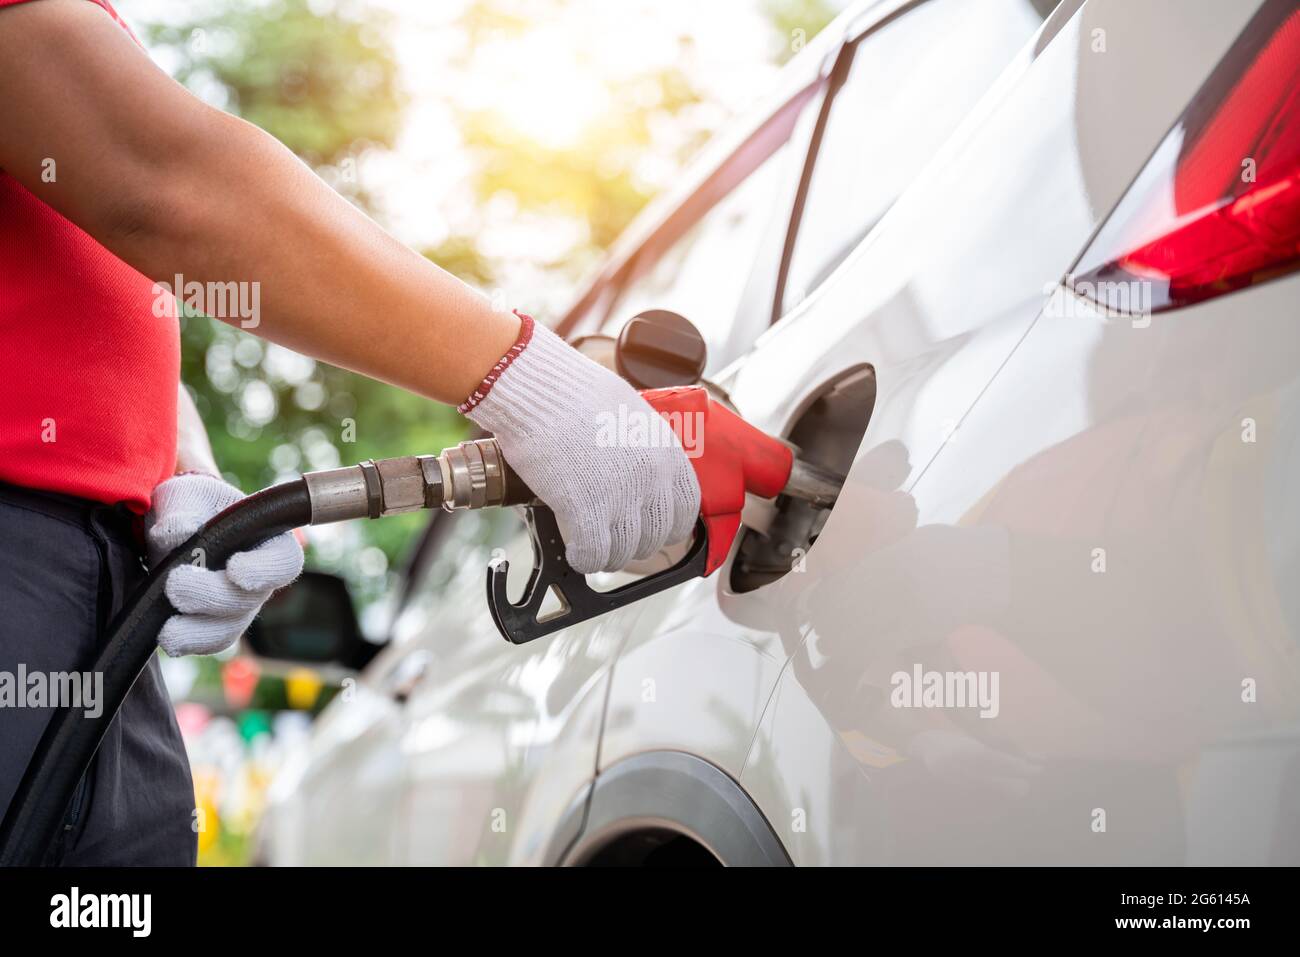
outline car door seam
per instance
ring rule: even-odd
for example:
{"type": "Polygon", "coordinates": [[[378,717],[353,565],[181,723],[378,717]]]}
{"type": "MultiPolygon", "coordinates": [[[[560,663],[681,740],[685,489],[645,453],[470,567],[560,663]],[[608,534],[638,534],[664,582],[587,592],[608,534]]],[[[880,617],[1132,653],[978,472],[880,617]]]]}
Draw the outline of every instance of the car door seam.
{"type": "Polygon", "coordinates": [[[905,490],[908,494],[912,494],[925,475],[944,450],[946,446],[959,431],[979,402],[985,395],[1018,351],[1044,314],[1047,304],[1051,298],[1050,294],[1028,325],[992,374],[969,404],[950,433],[948,440],[941,444],[914,479],[907,486],[905,490]]]}
{"type": "MultiPolygon", "coordinates": [[[[592,771],[592,781],[599,775],[603,753],[604,738],[612,693],[615,670],[624,651],[632,628],[623,629],[618,645],[610,657],[609,664],[606,670],[604,694],[601,709],[595,751],[595,761],[592,771]]],[[[633,627],[642,616],[639,608],[632,620],[633,627]]]]}
{"type": "MultiPolygon", "coordinates": [[[[761,731],[766,714],[779,687],[785,672],[794,656],[792,653],[782,665],[769,691],[763,707],[755,724],[751,739],[746,750],[737,776],[738,780],[743,779],[744,774],[758,737],[761,731]]],[[[803,647],[801,642],[799,648],[803,647]]],[[[800,649],[796,648],[795,653],[800,649]]]]}

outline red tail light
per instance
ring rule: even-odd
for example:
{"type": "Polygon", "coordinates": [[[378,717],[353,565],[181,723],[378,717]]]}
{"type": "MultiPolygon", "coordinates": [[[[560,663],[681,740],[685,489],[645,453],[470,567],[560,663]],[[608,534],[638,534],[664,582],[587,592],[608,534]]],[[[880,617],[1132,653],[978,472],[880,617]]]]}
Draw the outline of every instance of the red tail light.
{"type": "Polygon", "coordinates": [[[1151,159],[1083,258],[1073,286],[1104,304],[1127,312],[1134,283],[1146,284],[1151,311],[1176,308],[1300,269],[1300,12],[1294,0],[1268,0],[1151,159]]]}

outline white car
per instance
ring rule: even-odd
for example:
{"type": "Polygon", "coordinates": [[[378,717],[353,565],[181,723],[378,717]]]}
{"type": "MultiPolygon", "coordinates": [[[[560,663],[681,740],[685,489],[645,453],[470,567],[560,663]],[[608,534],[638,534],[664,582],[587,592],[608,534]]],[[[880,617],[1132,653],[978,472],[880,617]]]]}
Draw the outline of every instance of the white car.
{"type": "Polygon", "coordinates": [[[319,718],[310,745],[276,779],[262,834],[262,857],[272,864],[1300,864],[1300,84],[1300,9],[1290,0],[882,0],[850,9],[791,62],[776,93],[635,223],[560,328],[597,352],[631,315],[665,307],[693,320],[710,347],[706,376],[750,423],[795,442],[809,460],[849,476],[829,514],[792,501],[750,502],[741,539],[720,571],[523,646],[504,642],[488,616],[484,584],[489,558],[506,554],[521,577],[532,564],[521,520],[512,510],[437,516],[413,558],[391,638],[319,718]]]}

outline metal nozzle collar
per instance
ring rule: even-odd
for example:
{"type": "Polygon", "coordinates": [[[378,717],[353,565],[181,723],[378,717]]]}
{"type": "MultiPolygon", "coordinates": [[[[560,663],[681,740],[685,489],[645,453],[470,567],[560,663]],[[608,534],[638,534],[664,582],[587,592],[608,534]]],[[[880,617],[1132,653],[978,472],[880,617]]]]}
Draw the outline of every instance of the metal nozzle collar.
{"type": "MultiPolygon", "coordinates": [[[[304,477],[312,507],[312,525],[362,518],[376,518],[440,506],[447,509],[480,508],[505,504],[510,483],[504,459],[494,438],[463,442],[437,456],[409,456],[371,461],[352,466],[306,473],[304,477]]],[[[513,483],[517,503],[531,498],[531,492],[516,479],[513,483]]]]}
{"type": "Polygon", "coordinates": [[[505,497],[505,481],[504,460],[494,439],[462,442],[456,447],[446,449],[440,457],[443,491],[443,508],[449,510],[468,508],[481,508],[502,503],[505,497]]]}

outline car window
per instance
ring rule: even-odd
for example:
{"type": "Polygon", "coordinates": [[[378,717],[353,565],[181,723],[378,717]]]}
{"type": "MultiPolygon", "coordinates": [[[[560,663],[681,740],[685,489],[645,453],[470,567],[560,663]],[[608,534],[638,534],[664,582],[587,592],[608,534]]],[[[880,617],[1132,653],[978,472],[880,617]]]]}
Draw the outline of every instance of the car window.
{"type": "Polygon", "coordinates": [[[929,0],[868,33],[845,51],[836,75],[843,78],[830,100],[811,169],[780,296],[778,315],[783,315],[814,291],[865,237],[1039,27],[1052,6],[1039,0],[929,0]]]}
{"type": "Polygon", "coordinates": [[[654,308],[668,309],[684,315],[697,326],[709,347],[709,372],[730,361],[729,335],[761,241],[773,223],[782,184],[798,173],[789,166],[789,143],[784,144],[651,263],[643,266],[619,295],[602,331],[615,336],[627,320],[643,310],[654,308]]]}
{"type": "Polygon", "coordinates": [[[699,328],[709,347],[708,373],[718,369],[744,350],[768,322],[779,258],[802,163],[802,153],[792,147],[791,135],[805,115],[815,112],[823,82],[819,79],[800,91],[766,119],[637,252],[599,331],[615,337],[628,320],[644,309],[661,308],[680,312],[699,328]],[[736,321],[742,306],[755,313],[752,333],[746,338],[736,321]],[[761,266],[759,256],[774,249],[773,261],[761,266]],[[761,301],[757,310],[751,309],[754,299],[761,301]]]}

